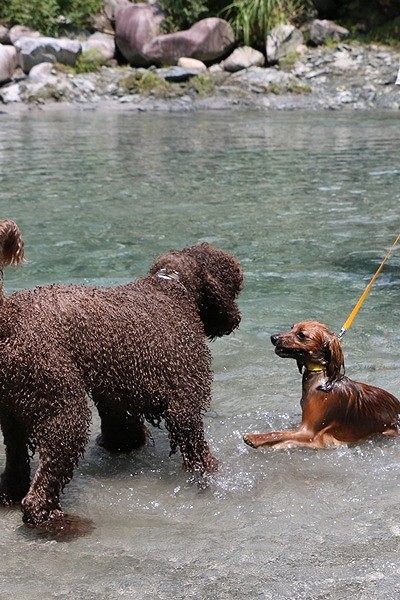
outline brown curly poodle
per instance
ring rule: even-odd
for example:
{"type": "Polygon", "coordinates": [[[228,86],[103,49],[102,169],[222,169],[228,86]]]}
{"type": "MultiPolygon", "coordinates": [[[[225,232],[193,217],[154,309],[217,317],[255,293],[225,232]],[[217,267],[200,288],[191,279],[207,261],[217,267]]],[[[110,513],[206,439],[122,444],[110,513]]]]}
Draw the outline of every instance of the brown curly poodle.
{"type": "MultiPolygon", "coordinates": [[[[210,402],[212,374],[210,353],[205,338],[211,339],[231,333],[240,324],[240,312],[235,301],[242,287],[242,269],[233,256],[206,243],[165,254],[156,259],[148,275],[132,283],[111,288],[76,285],[51,285],[15,293],[6,298],[0,290],[0,421],[6,448],[6,465],[0,484],[0,502],[4,505],[21,502],[24,522],[35,526],[61,516],[60,493],[73,476],[73,470],[85,450],[91,418],[87,395],[91,396],[101,418],[100,444],[110,451],[129,451],[142,446],[146,440],[145,421],[157,426],[163,420],[168,431],[172,453],[180,449],[186,469],[202,474],[215,470],[217,465],[205,438],[202,417],[210,402]],[[39,454],[38,467],[31,482],[30,458],[36,450],[39,454]]],[[[23,260],[24,246],[17,225],[10,219],[0,222],[0,267],[19,263],[23,260]]]]}

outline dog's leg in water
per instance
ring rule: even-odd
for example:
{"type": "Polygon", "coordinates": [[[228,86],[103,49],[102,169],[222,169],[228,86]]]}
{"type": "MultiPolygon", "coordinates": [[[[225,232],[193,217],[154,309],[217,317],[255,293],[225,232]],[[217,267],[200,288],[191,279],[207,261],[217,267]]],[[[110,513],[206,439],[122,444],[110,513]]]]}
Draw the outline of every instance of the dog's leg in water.
{"type": "Polygon", "coordinates": [[[201,413],[194,413],[187,409],[185,410],[181,404],[172,401],[165,415],[165,421],[166,427],[169,432],[172,454],[179,447],[183,457],[184,467],[189,471],[195,472],[201,475],[217,471],[218,467],[218,463],[217,459],[213,457],[205,438],[203,422],[201,413]]]}
{"type": "Polygon", "coordinates": [[[21,502],[24,523],[33,526],[39,526],[46,521],[63,517],[59,496],[64,486],[71,480],[74,468],[83,452],[88,439],[88,427],[90,420],[90,413],[84,392],[79,398],[75,392],[73,397],[67,405],[63,402],[57,414],[46,421],[42,420],[37,426],[35,433],[39,452],[39,463],[28,492],[21,502]]]}
{"type": "MultiPolygon", "coordinates": [[[[101,434],[96,440],[98,445],[111,452],[129,452],[144,446],[149,436],[147,429],[142,420],[139,416],[132,414],[125,409],[114,405],[113,398],[93,390],[92,397],[94,402],[97,407],[101,421],[101,434]]],[[[129,406],[128,400],[125,405],[129,406]]]]}
{"type": "Polygon", "coordinates": [[[28,437],[24,428],[11,417],[4,417],[1,423],[6,451],[6,463],[5,468],[0,480],[0,504],[8,506],[21,501],[28,491],[30,484],[30,461],[28,451],[28,437]]]}
{"type": "Polygon", "coordinates": [[[244,434],[243,439],[246,444],[254,448],[257,448],[265,446],[273,446],[277,448],[281,448],[293,446],[302,446],[315,448],[319,447],[323,447],[322,439],[317,439],[312,431],[304,428],[301,428],[296,430],[278,431],[266,433],[248,433],[244,434]]]}

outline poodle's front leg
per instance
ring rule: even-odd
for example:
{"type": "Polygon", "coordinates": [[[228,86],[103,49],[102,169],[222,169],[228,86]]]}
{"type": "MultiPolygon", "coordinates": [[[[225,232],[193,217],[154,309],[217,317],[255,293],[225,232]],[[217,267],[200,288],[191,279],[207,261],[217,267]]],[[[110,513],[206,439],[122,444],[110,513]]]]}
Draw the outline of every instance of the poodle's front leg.
{"type": "Polygon", "coordinates": [[[28,451],[28,437],[24,427],[19,424],[13,417],[3,417],[1,423],[4,439],[6,454],[6,460],[5,469],[0,478],[0,503],[7,506],[21,501],[29,489],[30,483],[30,461],[28,451]]]}
{"type": "Polygon", "coordinates": [[[73,401],[64,410],[47,422],[40,424],[36,432],[39,450],[39,464],[28,492],[21,502],[24,523],[37,526],[47,520],[62,516],[62,511],[59,497],[63,488],[71,479],[73,475],[73,470],[83,452],[88,439],[88,429],[90,414],[86,401],[82,402],[73,401]]]}
{"type": "Polygon", "coordinates": [[[171,447],[171,453],[175,453],[178,446],[182,454],[184,466],[187,470],[201,474],[215,472],[218,468],[218,461],[212,454],[205,438],[203,421],[200,413],[193,413],[189,410],[182,410],[182,406],[174,405],[170,406],[166,412],[165,417],[166,428],[169,432],[171,447]]]}

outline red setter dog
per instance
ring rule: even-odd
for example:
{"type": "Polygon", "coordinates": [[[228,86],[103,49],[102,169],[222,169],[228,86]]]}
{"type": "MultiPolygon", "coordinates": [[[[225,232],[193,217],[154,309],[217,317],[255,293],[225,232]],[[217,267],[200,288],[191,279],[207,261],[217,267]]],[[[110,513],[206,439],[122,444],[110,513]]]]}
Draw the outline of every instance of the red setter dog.
{"type": "Polygon", "coordinates": [[[360,441],[375,434],[396,435],[399,431],[400,401],[391,394],[377,387],[353,381],[344,375],[344,357],[339,338],[324,325],[316,321],[304,321],[294,325],[290,331],[270,336],[278,356],[285,358],[294,358],[297,362],[300,372],[303,372],[301,405],[302,409],[302,420],[300,426],[294,430],[259,433],[248,433],[244,435],[244,442],[255,448],[266,446],[285,447],[302,446],[316,448],[360,441]]]}

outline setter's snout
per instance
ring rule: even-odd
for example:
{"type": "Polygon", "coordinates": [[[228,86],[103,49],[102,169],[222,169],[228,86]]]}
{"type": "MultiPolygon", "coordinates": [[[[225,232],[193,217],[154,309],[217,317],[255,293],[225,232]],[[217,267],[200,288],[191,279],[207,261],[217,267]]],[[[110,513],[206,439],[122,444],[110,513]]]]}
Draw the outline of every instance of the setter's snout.
{"type": "Polygon", "coordinates": [[[276,346],[279,340],[279,334],[275,334],[270,336],[272,337],[270,338],[273,345],[276,346]]]}

